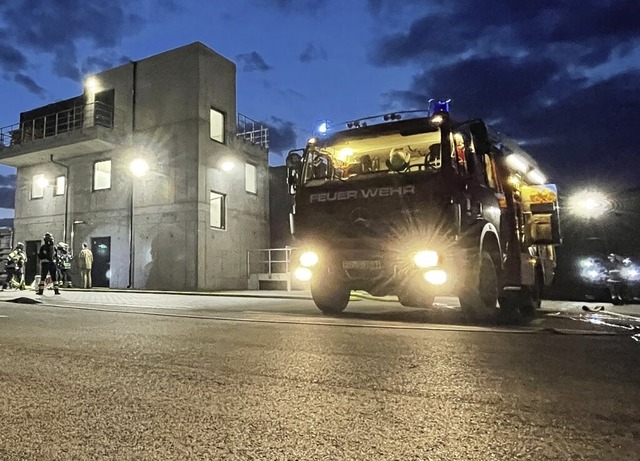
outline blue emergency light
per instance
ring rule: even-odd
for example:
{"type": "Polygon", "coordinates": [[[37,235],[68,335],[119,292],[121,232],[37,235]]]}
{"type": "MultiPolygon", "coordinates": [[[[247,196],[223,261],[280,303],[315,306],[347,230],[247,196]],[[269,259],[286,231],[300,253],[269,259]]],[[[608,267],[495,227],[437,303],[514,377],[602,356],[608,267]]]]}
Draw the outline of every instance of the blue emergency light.
{"type": "Polygon", "coordinates": [[[440,99],[438,100],[430,99],[429,102],[430,109],[432,106],[431,114],[446,113],[450,112],[450,105],[451,99],[444,100],[440,99]]]}
{"type": "Polygon", "coordinates": [[[326,136],[329,132],[331,129],[331,122],[328,120],[321,120],[316,123],[314,128],[313,133],[316,136],[326,136]]]}

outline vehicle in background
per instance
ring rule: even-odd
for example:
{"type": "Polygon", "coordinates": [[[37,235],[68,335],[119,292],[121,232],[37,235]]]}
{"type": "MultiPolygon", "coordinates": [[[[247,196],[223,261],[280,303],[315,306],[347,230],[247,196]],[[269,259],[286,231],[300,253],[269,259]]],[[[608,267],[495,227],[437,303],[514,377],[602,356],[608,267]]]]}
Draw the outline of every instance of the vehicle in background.
{"type": "Polygon", "coordinates": [[[328,122],[323,122],[304,148],[291,151],[286,159],[289,190],[296,197],[289,224],[300,253],[294,258],[294,274],[299,280],[308,281],[315,305],[325,313],[338,314],[348,305],[350,290],[364,290],[373,295],[396,295],[404,306],[429,306],[437,295],[457,295],[464,310],[496,311],[498,301],[501,312],[530,315],[539,306],[543,287],[551,283],[555,266],[555,246],[561,242],[556,186],[548,183],[535,161],[513,141],[490,129],[480,119],[458,122],[450,117],[448,101],[437,101],[429,110],[389,114],[350,121],[343,130],[333,131],[328,122]]]}

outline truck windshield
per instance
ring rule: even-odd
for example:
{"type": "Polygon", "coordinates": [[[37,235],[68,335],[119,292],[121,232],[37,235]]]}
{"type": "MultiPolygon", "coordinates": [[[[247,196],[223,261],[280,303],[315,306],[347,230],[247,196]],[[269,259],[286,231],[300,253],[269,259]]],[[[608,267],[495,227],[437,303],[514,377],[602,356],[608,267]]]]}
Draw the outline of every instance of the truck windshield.
{"type": "Polygon", "coordinates": [[[434,173],[439,171],[442,164],[440,138],[440,131],[408,135],[403,135],[395,133],[356,139],[341,139],[335,143],[320,143],[316,146],[308,150],[305,158],[302,181],[308,185],[316,185],[331,180],[352,181],[370,175],[403,174],[413,174],[419,172],[427,172],[434,173]]]}

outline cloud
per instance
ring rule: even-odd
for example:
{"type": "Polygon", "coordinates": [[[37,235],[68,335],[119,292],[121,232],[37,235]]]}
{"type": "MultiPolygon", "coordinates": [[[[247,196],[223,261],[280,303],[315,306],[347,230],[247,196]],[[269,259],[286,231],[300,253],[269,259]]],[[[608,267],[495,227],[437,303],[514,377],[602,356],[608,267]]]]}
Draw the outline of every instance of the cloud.
{"type": "Polygon", "coordinates": [[[15,199],[16,181],[16,174],[11,174],[9,175],[0,175],[0,208],[10,209],[14,208],[15,199]]]}
{"type": "Polygon", "coordinates": [[[7,71],[14,70],[25,70],[27,63],[27,59],[25,55],[17,49],[9,45],[3,44],[0,47],[0,66],[3,70],[7,71]]]}
{"type": "Polygon", "coordinates": [[[307,0],[250,0],[251,3],[259,7],[278,10],[281,13],[297,13],[302,12],[307,13],[316,13],[327,6],[328,2],[327,1],[307,0]]]}
{"type": "Polygon", "coordinates": [[[244,72],[264,72],[272,69],[257,52],[253,51],[254,52],[237,55],[236,59],[241,66],[241,70],[244,72]]]}
{"type": "Polygon", "coordinates": [[[494,56],[486,58],[473,58],[457,62],[449,66],[444,66],[420,73],[415,76],[409,89],[403,96],[408,104],[413,107],[425,107],[429,98],[453,98],[455,110],[461,110],[473,117],[481,115],[485,117],[499,117],[505,110],[509,111],[516,107],[521,111],[533,106],[537,106],[540,89],[545,87],[549,81],[558,71],[558,66],[550,60],[540,59],[516,59],[508,57],[494,56]]]}
{"type": "Polygon", "coordinates": [[[63,0],[44,2],[36,0],[19,0],[0,3],[0,15],[3,19],[3,28],[0,32],[0,65],[4,69],[3,77],[8,80],[17,82],[36,94],[42,95],[39,85],[32,79],[28,80],[28,70],[39,62],[41,55],[51,56],[52,70],[56,76],[79,81],[82,75],[84,57],[79,56],[80,45],[88,44],[93,53],[102,57],[105,50],[112,50],[120,44],[123,38],[136,35],[148,23],[150,15],[156,18],[176,10],[176,3],[171,0],[150,0],[132,3],[125,0],[114,0],[107,2],[100,0],[63,0]],[[21,77],[15,78],[19,72],[21,77]]]}
{"type": "Polygon", "coordinates": [[[272,116],[267,123],[269,130],[269,148],[272,153],[279,154],[281,155],[296,147],[297,137],[295,130],[295,124],[290,121],[286,121],[272,116]]]}
{"type": "Polygon", "coordinates": [[[8,186],[14,188],[16,187],[16,183],[17,175],[15,174],[11,174],[7,175],[0,175],[0,187],[6,187],[8,186]]]}
{"type": "Polygon", "coordinates": [[[45,97],[46,91],[36,83],[33,79],[26,75],[21,73],[13,73],[13,80],[18,83],[30,92],[36,95],[41,97],[45,97]]]}
{"type": "Polygon", "coordinates": [[[640,133],[637,129],[637,115],[640,111],[640,97],[636,89],[640,86],[640,71],[630,71],[596,83],[577,88],[573,91],[568,93],[551,106],[518,114],[518,118],[514,118],[513,129],[530,136],[545,135],[550,141],[529,147],[532,153],[554,167],[562,178],[569,180],[578,172],[602,183],[622,185],[638,185],[637,173],[640,169],[640,158],[637,147],[640,143],[640,133]]]}
{"type": "MultiPolygon", "coordinates": [[[[510,54],[517,56],[524,54],[535,54],[562,60],[569,65],[593,65],[606,61],[612,49],[630,50],[634,44],[640,43],[636,19],[640,14],[640,4],[627,0],[621,2],[613,0],[587,3],[571,0],[560,2],[545,0],[534,2],[521,2],[517,0],[505,0],[498,6],[472,0],[460,0],[448,3],[446,7],[422,7],[423,12],[409,25],[383,35],[377,40],[368,57],[371,63],[378,66],[394,66],[414,62],[436,62],[449,59],[454,55],[468,55],[484,56],[494,54],[510,54]]],[[[388,7],[388,0],[371,0],[369,4],[374,13],[388,7]]]]}
{"type": "Polygon", "coordinates": [[[304,63],[312,61],[321,60],[327,61],[327,53],[325,49],[310,42],[306,45],[305,49],[301,52],[299,56],[299,60],[304,63]]]}

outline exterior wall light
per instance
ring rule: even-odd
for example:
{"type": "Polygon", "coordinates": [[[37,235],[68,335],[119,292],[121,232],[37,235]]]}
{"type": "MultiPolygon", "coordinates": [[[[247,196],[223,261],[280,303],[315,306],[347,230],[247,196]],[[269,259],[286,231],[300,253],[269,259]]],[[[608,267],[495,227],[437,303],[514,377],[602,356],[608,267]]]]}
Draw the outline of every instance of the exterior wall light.
{"type": "Polygon", "coordinates": [[[225,172],[229,172],[233,170],[235,166],[235,164],[233,161],[229,160],[226,160],[220,163],[220,169],[225,172]]]}
{"type": "Polygon", "coordinates": [[[130,165],[130,170],[134,176],[138,177],[142,177],[147,173],[149,169],[149,165],[145,160],[141,159],[135,159],[130,165]]]}
{"type": "Polygon", "coordinates": [[[95,92],[98,88],[99,87],[99,83],[98,79],[94,76],[89,76],[85,81],[85,87],[87,90],[95,92]]]}
{"type": "Polygon", "coordinates": [[[38,178],[36,182],[38,187],[43,188],[47,187],[49,184],[49,182],[47,178],[43,176],[42,176],[38,178]]]}

